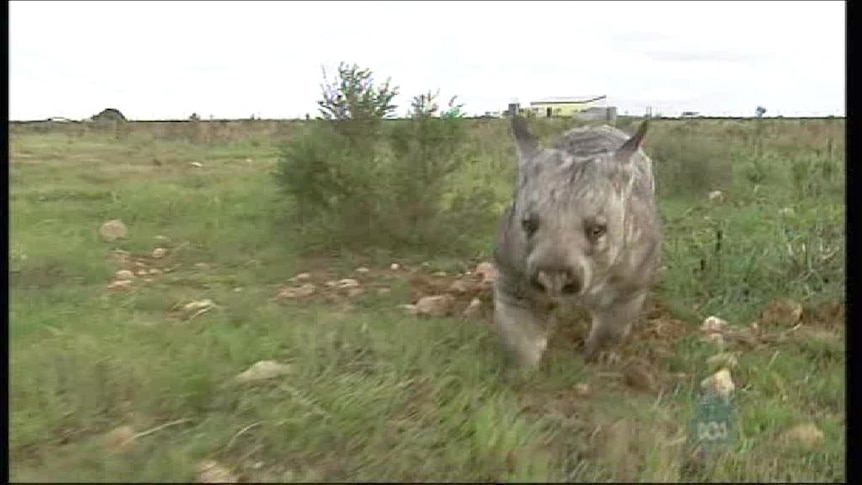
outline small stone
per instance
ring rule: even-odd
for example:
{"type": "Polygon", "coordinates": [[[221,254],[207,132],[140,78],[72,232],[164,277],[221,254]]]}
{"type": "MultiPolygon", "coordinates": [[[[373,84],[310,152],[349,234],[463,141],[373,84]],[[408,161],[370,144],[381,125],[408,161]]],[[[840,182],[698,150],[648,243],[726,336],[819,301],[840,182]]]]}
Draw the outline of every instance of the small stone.
{"type": "Polygon", "coordinates": [[[478,264],[474,271],[474,274],[479,275],[481,279],[484,284],[488,284],[492,283],[496,280],[497,274],[496,270],[492,263],[487,262],[483,262],[478,264]]]}
{"type": "Polygon", "coordinates": [[[413,315],[417,315],[418,314],[418,310],[416,305],[410,304],[403,304],[398,307],[406,310],[409,314],[413,315]]]}
{"type": "Polygon", "coordinates": [[[575,386],[575,392],[578,397],[584,398],[588,398],[592,396],[593,392],[591,386],[587,383],[580,383],[575,386]]]}
{"type": "Polygon", "coordinates": [[[400,269],[400,265],[397,263],[393,263],[390,265],[390,269],[394,271],[396,271],[400,269]]]}
{"type": "Polygon", "coordinates": [[[199,162],[192,162],[189,164],[193,167],[198,168],[202,168],[203,166],[203,164],[199,162]]]}
{"type": "Polygon", "coordinates": [[[163,235],[158,235],[153,238],[158,242],[168,242],[170,239],[167,237],[163,235]]]}
{"type": "Polygon", "coordinates": [[[159,259],[163,257],[164,257],[167,252],[167,250],[163,248],[160,247],[156,247],[152,252],[151,256],[155,259],[159,259]]]}
{"type": "Polygon", "coordinates": [[[462,280],[455,280],[449,287],[447,291],[452,292],[458,294],[464,294],[469,293],[471,289],[470,285],[466,282],[462,280]]]}
{"type": "Polygon", "coordinates": [[[285,288],[279,291],[277,298],[289,299],[306,297],[310,296],[316,292],[316,288],[314,284],[307,283],[297,287],[293,287],[285,288]]]}
{"type": "Polygon", "coordinates": [[[135,273],[139,276],[144,276],[150,273],[145,269],[140,269],[135,273]]]}
{"type": "Polygon", "coordinates": [[[365,274],[369,272],[370,271],[368,268],[364,267],[359,267],[354,270],[358,273],[363,274],[365,274]]]}
{"type": "Polygon", "coordinates": [[[350,288],[347,293],[347,296],[351,298],[357,297],[362,295],[365,291],[361,288],[350,288]]]}
{"type": "Polygon", "coordinates": [[[335,287],[341,289],[356,288],[360,286],[359,280],[351,279],[348,278],[340,280],[333,285],[335,287]]]}
{"type": "Polygon", "coordinates": [[[785,438],[786,440],[797,444],[806,449],[811,449],[822,442],[824,438],[824,434],[818,427],[811,423],[807,423],[805,424],[797,425],[785,433],[785,438]]]}
{"type": "Polygon", "coordinates": [[[477,298],[473,298],[467,307],[462,314],[464,318],[471,319],[477,319],[481,318],[482,314],[482,302],[477,298]]]}
{"type": "Polygon", "coordinates": [[[214,302],[209,299],[200,300],[192,301],[184,305],[182,309],[187,312],[190,312],[200,310],[214,306],[214,302]]]}
{"type": "Polygon", "coordinates": [[[300,273],[289,279],[289,281],[294,282],[303,281],[311,279],[312,275],[310,273],[304,272],[305,273],[300,273]]]}
{"type": "Polygon", "coordinates": [[[115,273],[115,279],[118,280],[130,280],[134,279],[135,275],[129,270],[120,270],[115,273]]]}
{"type": "Polygon", "coordinates": [[[432,274],[432,276],[437,277],[446,277],[447,275],[447,273],[443,271],[437,271],[432,274]]]}
{"type": "Polygon", "coordinates": [[[723,192],[719,190],[714,190],[716,191],[711,191],[708,196],[710,202],[714,202],[723,203],[725,200],[725,196],[723,192]]]}
{"type": "Polygon", "coordinates": [[[735,389],[735,385],[732,380],[729,369],[722,369],[721,370],[701,382],[701,387],[707,391],[711,391],[720,396],[725,397],[729,397],[735,389]]]}
{"type": "Polygon", "coordinates": [[[779,213],[784,216],[791,216],[795,215],[795,210],[791,207],[785,207],[780,210],[779,213]]]}
{"type": "Polygon", "coordinates": [[[126,238],[128,230],[126,226],[120,219],[107,221],[100,227],[100,233],[103,239],[110,242],[119,239],[126,238]]]}
{"type": "Polygon", "coordinates": [[[126,289],[132,284],[132,280],[115,280],[107,285],[107,289],[112,290],[126,289]]]}
{"type": "Polygon", "coordinates": [[[427,296],[420,299],[416,304],[416,310],[418,315],[433,317],[442,317],[450,314],[453,306],[455,302],[454,298],[448,295],[437,295],[435,296],[427,296]]]}
{"type": "Polygon", "coordinates": [[[239,481],[237,476],[234,473],[224,466],[215,461],[208,460],[199,463],[196,468],[197,475],[196,480],[197,483],[236,483],[239,481]]]}
{"type": "Polygon", "coordinates": [[[285,375],[291,372],[291,367],[287,365],[274,361],[260,361],[256,363],[243,372],[234,377],[239,382],[250,382],[271,379],[285,375]]]}
{"type": "Polygon", "coordinates": [[[704,333],[720,333],[724,331],[728,326],[728,322],[718,317],[714,316],[710,316],[704,320],[702,324],[701,329],[704,333]]]}
{"type": "Polygon", "coordinates": [[[163,272],[159,269],[155,268],[151,268],[150,270],[149,268],[148,274],[153,275],[157,275],[162,273],[163,272]]]}
{"type": "Polygon", "coordinates": [[[105,434],[103,441],[105,447],[112,451],[119,451],[127,447],[133,443],[136,434],[133,428],[127,425],[123,425],[116,428],[105,434]]]}

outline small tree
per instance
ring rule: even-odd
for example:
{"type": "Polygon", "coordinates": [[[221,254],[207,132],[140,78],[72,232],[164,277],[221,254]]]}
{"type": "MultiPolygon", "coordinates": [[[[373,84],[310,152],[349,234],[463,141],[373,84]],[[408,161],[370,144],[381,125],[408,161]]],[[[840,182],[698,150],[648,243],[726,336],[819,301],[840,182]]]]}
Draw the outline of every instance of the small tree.
{"type": "Polygon", "coordinates": [[[758,106],[755,111],[756,117],[758,118],[762,118],[763,116],[767,111],[767,109],[761,106],[758,106]]]}

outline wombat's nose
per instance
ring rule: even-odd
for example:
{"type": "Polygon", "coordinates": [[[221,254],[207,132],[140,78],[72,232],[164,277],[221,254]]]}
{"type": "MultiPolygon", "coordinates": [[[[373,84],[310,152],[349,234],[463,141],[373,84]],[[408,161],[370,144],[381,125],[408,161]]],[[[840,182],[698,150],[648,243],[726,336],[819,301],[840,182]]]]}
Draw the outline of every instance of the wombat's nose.
{"type": "Polygon", "coordinates": [[[581,288],[581,284],[574,271],[570,269],[552,269],[539,269],[535,278],[534,283],[536,286],[551,294],[575,294],[579,292],[581,288]]]}

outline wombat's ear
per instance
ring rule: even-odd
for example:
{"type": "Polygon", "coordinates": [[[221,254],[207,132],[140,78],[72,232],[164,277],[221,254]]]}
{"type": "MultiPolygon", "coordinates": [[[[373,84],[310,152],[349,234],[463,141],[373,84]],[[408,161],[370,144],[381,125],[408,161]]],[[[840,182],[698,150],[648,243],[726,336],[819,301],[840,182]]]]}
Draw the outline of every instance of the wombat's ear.
{"type": "Polygon", "coordinates": [[[539,151],[539,146],[537,138],[531,133],[527,124],[526,120],[522,117],[516,115],[512,117],[512,130],[516,143],[519,158],[523,161],[530,158],[539,151]]]}
{"type": "Polygon", "coordinates": [[[644,120],[635,134],[624,143],[615,153],[615,158],[619,161],[624,163],[629,161],[631,156],[640,148],[648,128],[648,120],[644,120]]]}

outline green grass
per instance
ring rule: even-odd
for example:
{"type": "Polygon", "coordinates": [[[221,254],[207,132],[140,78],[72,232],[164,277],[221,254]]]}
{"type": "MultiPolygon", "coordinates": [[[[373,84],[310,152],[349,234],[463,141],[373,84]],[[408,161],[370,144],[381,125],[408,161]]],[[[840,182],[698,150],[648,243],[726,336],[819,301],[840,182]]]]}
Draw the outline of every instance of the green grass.
{"type": "MultiPolygon", "coordinates": [[[[699,340],[700,320],[715,314],[742,328],[755,320],[770,300],[788,298],[810,307],[844,300],[843,121],[776,122],[763,131],[762,156],[749,155],[750,121],[655,122],[656,143],[673,143],[674,136],[687,137],[686,150],[703,134],[733,146],[728,203],[709,204],[704,187],[673,189],[685,179],[662,172],[662,210],[666,220],[665,272],[655,298],[671,310],[646,325],[675,320],[684,331],[668,340],[643,340],[636,352],[662,346],[667,356],[651,355],[662,392],[642,392],[625,385],[617,368],[584,365],[576,347],[557,340],[542,371],[528,379],[510,380],[501,377],[498,342],[490,325],[453,318],[417,319],[396,306],[411,301],[405,277],[358,277],[364,283],[391,287],[388,294],[367,293],[348,301],[278,302],[274,295],[300,270],[351,278],[355,267],[387,268],[392,261],[453,272],[476,264],[475,253],[459,258],[388,252],[308,256],[272,178],[278,141],[253,132],[252,126],[190,141],[165,129],[132,126],[126,134],[13,131],[11,139],[10,471],[13,481],[192,481],[200,460],[217,460],[246,481],[683,481],[684,438],[712,346],[699,340]],[[166,271],[124,293],[105,290],[118,267],[110,255],[117,248],[166,271]],[[239,384],[231,378],[262,359],[290,364],[290,374],[258,384],[239,384]],[[104,434],[125,424],[144,434],[122,450],[105,447],[104,434]],[[118,218],[129,226],[128,238],[108,244],[98,236],[100,224],[118,218]],[[217,307],[193,319],[176,318],[177,305],[210,298],[217,307]],[[760,164],[766,179],[750,181],[751,165],[760,164]],[[574,388],[589,382],[593,395],[580,397],[574,388]],[[169,250],[163,259],[148,258],[159,245],[169,250]],[[825,139],[840,147],[825,159],[825,139]],[[722,232],[722,247],[716,249],[716,230],[722,232]]],[[[696,477],[699,481],[844,481],[844,323],[813,320],[779,340],[752,348],[728,344],[740,357],[734,372],[739,433],[729,450],[696,477]],[[788,428],[813,422],[825,435],[810,451],[781,439],[788,428]]],[[[493,185],[502,205],[510,192],[512,149],[504,123],[480,122],[471,131],[479,159],[457,183],[481,179],[493,185]]],[[[697,163],[698,155],[665,148],[669,163],[697,163]]],[[[484,260],[488,260],[494,234],[475,234],[484,260]]]]}

